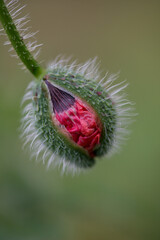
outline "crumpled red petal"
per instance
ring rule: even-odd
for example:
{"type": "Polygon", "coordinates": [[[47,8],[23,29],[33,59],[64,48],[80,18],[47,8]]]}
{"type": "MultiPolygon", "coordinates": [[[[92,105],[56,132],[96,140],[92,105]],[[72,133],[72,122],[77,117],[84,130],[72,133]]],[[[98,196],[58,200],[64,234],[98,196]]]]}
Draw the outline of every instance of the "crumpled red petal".
{"type": "Polygon", "coordinates": [[[96,146],[100,143],[101,129],[101,125],[99,120],[97,116],[94,111],[80,100],[76,98],[74,105],[65,111],[59,113],[55,113],[52,118],[54,123],[58,124],[63,129],[65,134],[67,133],[68,136],[76,143],[80,146],[87,150],[89,154],[93,157],[94,156],[93,152],[96,146]]]}

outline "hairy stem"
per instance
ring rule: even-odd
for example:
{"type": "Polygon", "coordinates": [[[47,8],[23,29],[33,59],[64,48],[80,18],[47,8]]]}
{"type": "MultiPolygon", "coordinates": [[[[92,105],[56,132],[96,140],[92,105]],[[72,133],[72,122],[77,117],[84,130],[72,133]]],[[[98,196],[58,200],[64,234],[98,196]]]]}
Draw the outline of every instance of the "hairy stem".
{"type": "Polygon", "coordinates": [[[41,78],[45,75],[45,71],[33,57],[31,54],[28,50],[25,44],[16,27],[8,10],[4,2],[4,0],[0,0],[0,20],[7,34],[9,39],[17,54],[20,58],[21,60],[30,72],[37,78],[41,78]]]}

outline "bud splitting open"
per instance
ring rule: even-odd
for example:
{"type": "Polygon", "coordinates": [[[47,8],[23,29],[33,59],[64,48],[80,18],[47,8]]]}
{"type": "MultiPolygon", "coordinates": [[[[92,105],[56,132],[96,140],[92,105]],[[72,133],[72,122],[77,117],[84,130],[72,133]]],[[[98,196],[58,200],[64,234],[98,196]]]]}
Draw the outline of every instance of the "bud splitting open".
{"type": "Polygon", "coordinates": [[[126,110],[123,106],[131,103],[129,102],[125,103],[126,100],[117,93],[125,88],[127,86],[121,86],[120,88],[116,88],[120,84],[111,87],[111,83],[115,80],[113,75],[109,78],[107,84],[104,78],[98,82],[96,77],[93,78],[94,70],[97,74],[97,70],[95,66],[95,60],[88,62],[82,66],[69,66],[62,65],[62,59],[58,63],[54,63],[52,67],[48,69],[47,75],[40,82],[36,82],[32,85],[30,94],[33,101],[32,103],[33,109],[28,114],[29,118],[24,117],[25,121],[31,123],[32,129],[30,128],[30,124],[28,124],[27,132],[29,137],[31,138],[32,146],[36,149],[37,155],[41,152],[43,152],[43,159],[49,158],[48,165],[54,162],[59,165],[63,164],[63,168],[74,169],[74,170],[91,167],[95,162],[95,158],[103,156],[116,147],[119,139],[123,134],[123,127],[125,122],[124,120],[128,113],[128,107],[126,110]],[[111,93],[110,89],[114,89],[111,93]],[[121,132],[121,136],[118,133],[121,132]]]}

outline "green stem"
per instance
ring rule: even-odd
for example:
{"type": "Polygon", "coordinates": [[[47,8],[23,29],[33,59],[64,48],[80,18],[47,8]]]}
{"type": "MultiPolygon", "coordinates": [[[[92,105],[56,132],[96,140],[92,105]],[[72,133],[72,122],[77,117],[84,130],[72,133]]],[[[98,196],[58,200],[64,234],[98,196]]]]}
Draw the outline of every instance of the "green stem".
{"type": "Polygon", "coordinates": [[[6,6],[5,5],[4,0],[0,0],[0,20],[7,34],[9,39],[17,54],[20,58],[21,60],[31,73],[37,78],[42,78],[45,74],[46,71],[41,67],[37,61],[36,61],[28,50],[25,44],[16,27],[8,10],[6,6]]]}

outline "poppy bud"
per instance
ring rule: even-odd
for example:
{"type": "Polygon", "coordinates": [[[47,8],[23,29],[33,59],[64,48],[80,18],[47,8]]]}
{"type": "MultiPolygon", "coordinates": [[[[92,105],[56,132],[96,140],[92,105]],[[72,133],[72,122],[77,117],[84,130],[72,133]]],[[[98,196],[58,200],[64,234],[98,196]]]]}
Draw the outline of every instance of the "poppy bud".
{"type": "Polygon", "coordinates": [[[26,143],[30,142],[35,154],[38,156],[42,151],[42,157],[44,161],[48,158],[48,166],[53,162],[57,165],[63,165],[63,171],[66,167],[70,170],[77,170],[87,168],[93,166],[97,157],[105,156],[112,148],[115,148],[118,141],[120,131],[123,135],[123,124],[125,129],[127,125],[125,119],[130,115],[127,111],[131,108],[124,108],[129,102],[124,99],[124,95],[116,95],[127,86],[119,84],[111,86],[117,75],[111,75],[108,80],[102,79],[98,82],[99,76],[97,66],[95,60],[89,61],[83,65],[73,66],[75,65],[66,65],[65,60],[60,59],[59,61],[54,63],[48,70],[46,76],[40,81],[31,83],[23,100],[31,100],[31,104],[27,105],[24,111],[23,124],[23,135],[25,135],[26,143]]]}

